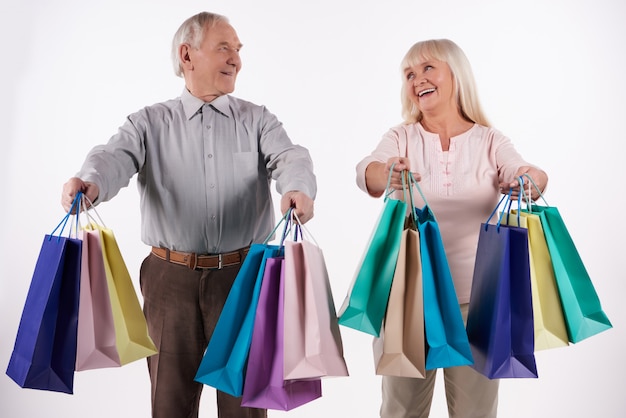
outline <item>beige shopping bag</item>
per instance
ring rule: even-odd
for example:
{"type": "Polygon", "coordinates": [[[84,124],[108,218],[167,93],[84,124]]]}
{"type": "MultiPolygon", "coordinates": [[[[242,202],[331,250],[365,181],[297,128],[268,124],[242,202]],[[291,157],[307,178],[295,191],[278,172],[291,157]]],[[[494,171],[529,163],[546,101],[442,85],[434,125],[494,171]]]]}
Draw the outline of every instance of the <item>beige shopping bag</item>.
{"type": "Polygon", "coordinates": [[[425,377],[425,348],[422,282],[422,274],[420,256],[420,241],[418,231],[410,228],[405,228],[402,234],[399,254],[391,288],[389,300],[380,337],[374,339],[373,346],[376,374],[393,376],[421,378],[425,377]]]}

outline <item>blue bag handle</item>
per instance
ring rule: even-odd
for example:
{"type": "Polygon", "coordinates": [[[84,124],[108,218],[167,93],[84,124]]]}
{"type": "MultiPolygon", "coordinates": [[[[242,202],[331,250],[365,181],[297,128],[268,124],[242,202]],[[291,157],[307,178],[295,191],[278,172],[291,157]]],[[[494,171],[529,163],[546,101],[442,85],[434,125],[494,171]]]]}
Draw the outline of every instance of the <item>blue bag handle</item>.
{"type": "MultiPolygon", "coordinates": [[[[76,195],[69,210],[65,216],[55,228],[49,235],[49,241],[52,237],[59,228],[61,228],[58,235],[57,242],[59,242],[62,234],[66,226],[69,219],[72,215],[75,207],[77,209],[76,213],[78,217],[78,210],[80,206],[80,199],[83,193],[79,191],[76,195]]],[[[71,225],[70,228],[71,230],[71,225]]]]}

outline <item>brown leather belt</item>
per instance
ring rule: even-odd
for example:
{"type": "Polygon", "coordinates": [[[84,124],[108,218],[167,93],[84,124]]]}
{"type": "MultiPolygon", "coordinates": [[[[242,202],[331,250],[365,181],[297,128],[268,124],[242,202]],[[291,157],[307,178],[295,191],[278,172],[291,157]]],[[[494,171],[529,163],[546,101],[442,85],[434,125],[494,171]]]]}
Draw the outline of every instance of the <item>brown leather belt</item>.
{"type": "Polygon", "coordinates": [[[186,266],[192,270],[199,269],[220,269],[229,266],[236,265],[242,262],[249,250],[249,246],[237,251],[227,253],[211,255],[199,255],[195,253],[190,253],[173,251],[165,248],[152,247],[152,254],[163,260],[176,264],[186,266]]]}

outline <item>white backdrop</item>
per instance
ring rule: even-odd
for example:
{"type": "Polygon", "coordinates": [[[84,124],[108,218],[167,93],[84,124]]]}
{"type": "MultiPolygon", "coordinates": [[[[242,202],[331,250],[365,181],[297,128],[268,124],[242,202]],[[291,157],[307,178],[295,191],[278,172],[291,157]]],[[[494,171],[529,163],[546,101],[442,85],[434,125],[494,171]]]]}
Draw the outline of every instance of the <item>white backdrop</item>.
{"type": "MultiPolygon", "coordinates": [[[[406,50],[417,40],[444,37],[457,41],[472,62],[482,102],[493,124],[510,137],[526,159],[544,168],[550,175],[548,202],[559,207],[615,328],[574,346],[537,353],[539,379],[506,380],[501,383],[500,416],[505,417],[619,417],[626,408],[623,393],[626,370],[623,354],[626,349],[623,254],[624,222],[615,219],[624,200],[624,115],[626,100],[625,4],[620,0],[529,0],[522,2],[445,0],[436,2],[359,0],[302,2],[284,0],[203,2],[188,0],[110,0],[106,2],[26,0],[14,3],[7,0],[0,7],[0,39],[3,58],[0,73],[0,118],[2,149],[0,156],[1,217],[4,221],[0,243],[0,369],[6,370],[30,280],[43,235],[51,231],[64,214],[59,202],[62,184],[76,172],[89,148],[108,140],[127,115],[144,106],[178,96],[184,84],[173,75],[169,58],[170,37],[185,18],[205,9],[229,16],[243,43],[243,66],[235,95],[269,107],[281,119],[293,140],[309,148],[315,163],[319,184],[315,218],[307,225],[325,253],[337,306],[341,304],[383,201],[367,197],[355,185],[355,164],[372,150],[387,129],[400,122],[399,63],[406,50]]],[[[74,396],[19,388],[4,372],[0,376],[0,417],[149,417],[149,384],[144,360],[120,368],[76,373],[74,396]]],[[[346,358],[352,376],[324,381],[324,397],[288,413],[290,417],[376,417],[380,402],[380,378],[374,375],[370,337],[342,326],[346,358]]],[[[138,200],[134,181],[99,210],[107,225],[113,228],[134,281],[138,280],[139,265],[149,250],[140,242],[138,200]]],[[[214,390],[206,387],[201,417],[215,417],[214,390]]],[[[446,417],[443,389],[438,383],[431,416],[446,417]]]]}

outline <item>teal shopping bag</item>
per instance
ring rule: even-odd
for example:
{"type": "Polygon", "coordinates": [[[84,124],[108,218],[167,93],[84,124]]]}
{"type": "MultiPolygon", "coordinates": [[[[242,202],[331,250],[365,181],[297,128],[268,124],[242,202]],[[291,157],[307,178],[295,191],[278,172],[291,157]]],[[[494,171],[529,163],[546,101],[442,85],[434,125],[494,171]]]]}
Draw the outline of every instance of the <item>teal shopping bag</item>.
{"type": "MultiPolygon", "coordinates": [[[[557,208],[553,206],[549,206],[542,195],[541,197],[546,206],[533,205],[524,210],[539,216],[549,250],[567,329],[569,342],[576,343],[613,327],[603,309],[599,297],[572,238],[557,208]]],[[[538,191],[539,190],[530,177],[527,176],[538,191]]]]}
{"type": "Polygon", "coordinates": [[[400,246],[402,232],[404,228],[407,206],[405,202],[397,199],[386,199],[383,210],[378,220],[365,252],[344,302],[339,312],[339,324],[379,337],[387,305],[400,246]]]}
{"type": "Polygon", "coordinates": [[[612,328],[612,324],[603,310],[599,297],[566,226],[557,208],[546,206],[532,206],[530,213],[539,215],[550,254],[567,329],[570,342],[576,343],[608,329],[612,328]]]}

